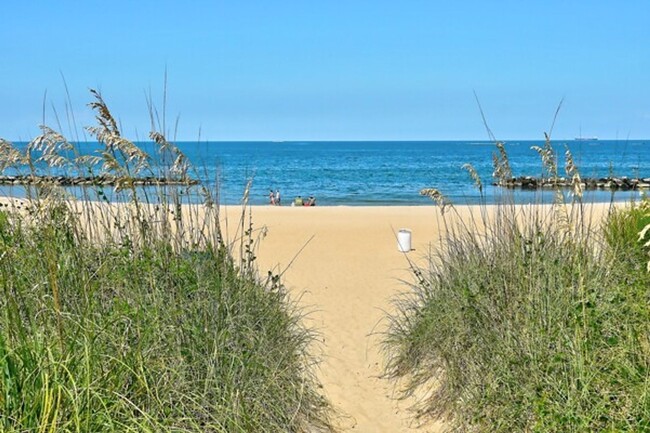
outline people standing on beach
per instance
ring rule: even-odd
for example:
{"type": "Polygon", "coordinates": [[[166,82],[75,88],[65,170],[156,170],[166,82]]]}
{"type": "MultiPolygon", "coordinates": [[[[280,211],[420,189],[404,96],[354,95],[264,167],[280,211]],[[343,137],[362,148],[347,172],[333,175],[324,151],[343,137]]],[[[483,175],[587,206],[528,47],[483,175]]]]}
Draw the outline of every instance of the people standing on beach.
{"type": "Polygon", "coordinates": [[[277,206],[281,206],[281,196],[280,191],[281,190],[277,189],[275,195],[275,203],[277,206]]]}
{"type": "Polygon", "coordinates": [[[274,205],[276,204],[275,197],[273,190],[271,189],[269,193],[269,203],[270,205],[274,205]]]}

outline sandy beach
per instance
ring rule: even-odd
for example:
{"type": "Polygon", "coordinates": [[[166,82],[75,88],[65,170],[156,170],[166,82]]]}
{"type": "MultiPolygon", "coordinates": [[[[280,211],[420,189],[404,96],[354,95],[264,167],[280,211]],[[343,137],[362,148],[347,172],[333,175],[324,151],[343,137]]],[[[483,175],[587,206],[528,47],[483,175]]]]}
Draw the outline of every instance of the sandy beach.
{"type": "MultiPolygon", "coordinates": [[[[324,207],[304,208],[258,206],[251,209],[255,229],[267,228],[266,236],[259,244],[258,264],[261,272],[284,272],[283,281],[291,293],[309,312],[308,325],[316,328],[322,335],[322,363],[319,370],[325,393],[341,416],[340,423],[341,431],[380,432],[439,431],[435,425],[426,428],[414,426],[408,412],[409,401],[395,401],[393,384],[381,378],[383,358],[379,346],[386,312],[391,310],[391,298],[409,289],[405,281],[411,281],[408,260],[422,264],[432,241],[437,238],[440,212],[435,206],[405,207],[324,207]],[[412,251],[406,254],[397,250],[396,231],[405,227],[412,231],[412,251]]],[[[236,221],[242,208],[226,208],[229,221],[236,221]]],[[[467,217],[472,209],[460,207],[459,214],[467,217]]]]}

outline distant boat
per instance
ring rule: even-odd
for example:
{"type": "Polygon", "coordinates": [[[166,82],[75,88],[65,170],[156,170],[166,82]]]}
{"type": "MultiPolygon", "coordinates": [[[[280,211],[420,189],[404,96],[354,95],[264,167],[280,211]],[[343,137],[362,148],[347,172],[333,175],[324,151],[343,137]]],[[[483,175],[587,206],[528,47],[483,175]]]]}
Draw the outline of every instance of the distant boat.
{"type": "Polygon", "coordinates": [[[574,138],[575,141],[597,141],[598,139],[599,138],[595,136],[591,137],[582,137],[581,125],[580,128],[580,133],[579,137],[574,138]]]}

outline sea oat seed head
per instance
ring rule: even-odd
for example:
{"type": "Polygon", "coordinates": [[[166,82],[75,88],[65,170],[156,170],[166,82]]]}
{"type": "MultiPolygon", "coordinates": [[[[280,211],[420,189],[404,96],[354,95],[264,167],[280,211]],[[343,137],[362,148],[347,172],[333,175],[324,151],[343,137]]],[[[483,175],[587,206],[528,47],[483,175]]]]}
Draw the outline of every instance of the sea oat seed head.
{"type": "Polygon", "coordinates": [[[467,163],[462,166],[462,170],[463,169],[467,170],[470,176],[474,182],[474,184],[478,189],[481,193],[483,188],[483,187],[481,179],[474,167],[471,164],[467,163]]]}

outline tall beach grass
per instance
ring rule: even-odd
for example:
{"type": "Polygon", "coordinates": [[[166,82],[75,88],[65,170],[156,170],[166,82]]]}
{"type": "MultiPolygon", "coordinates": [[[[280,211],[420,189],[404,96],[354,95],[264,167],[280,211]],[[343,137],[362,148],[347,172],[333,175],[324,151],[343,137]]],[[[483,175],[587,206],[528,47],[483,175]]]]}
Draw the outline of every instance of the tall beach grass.
{"type": "Polygon", "coordinates": [[[42,169],[112,175],[120,179],[112,194],[119,202],[109,202],[101,185],[77,191],[74,196],[67,191],[48,184],[27,185],[24,200],[7,199],[0,221],[0,432],[301,432],[330,431],[330,407],[317,391],[319,386],[314,374],[316,359],[310,355],[315,334],[301,324],[302,313],[288,297],[277,276],[262,280],[256,271],[253,247],[255,234],[245,217],[246,201],[242,206],[242,217],[229,237],[225,236],[216,193],[201,186],[172,186],[161,184],[143,194],[132,181],[139,175],[161,169],[166,178],[182,181],[191,175],[187,160],[159,129],[153,128],[150,136],[169,165],[154,168],[148,155],[123,136],[102,95],[94,91],[91,106],[97,116],[97,125],[87,131],[104,146],[98,155],[82,155],[62,134],[45,126],[24,152],[2,139],[2,168],[36,174],[42,169]],[[190,203],[187,198],[194,193],[204,196],[202,203],[190,203]]]}
{"type": "MultiPolygon", "coordinates": [[[[601,220],[594,217],[591,206],[582,203],[580,175],[567,150],[566,171],[574,186],[570,203],[559,188],[553,206],[515,206],[506,194],[500,205],[482,208],[480,215],[470,221],[461,221],[445,201],[444,232],[425,268],[414,269],[414,283],[409,294],[396,300],[397,312],[390,316],[390,325],[384,339],[387,376],[394,379],[403,396],[415,395],[419,402],[414,409],[418,420],[445,419],[449,431],[478,432],[541,432],[650,431],[650,274],[647,270],[648,255],[640,233],[649,222],[648,203],[613,210],[601,220]]],[[[545,172],[551,178],[559,176],[557,156],[548,137],[544,145],[536,148],[542,159],[545,172]]],[[[494,158],[497,184],[500,176],[512,177],[504,145],[499,145],[494,158]]]]}

